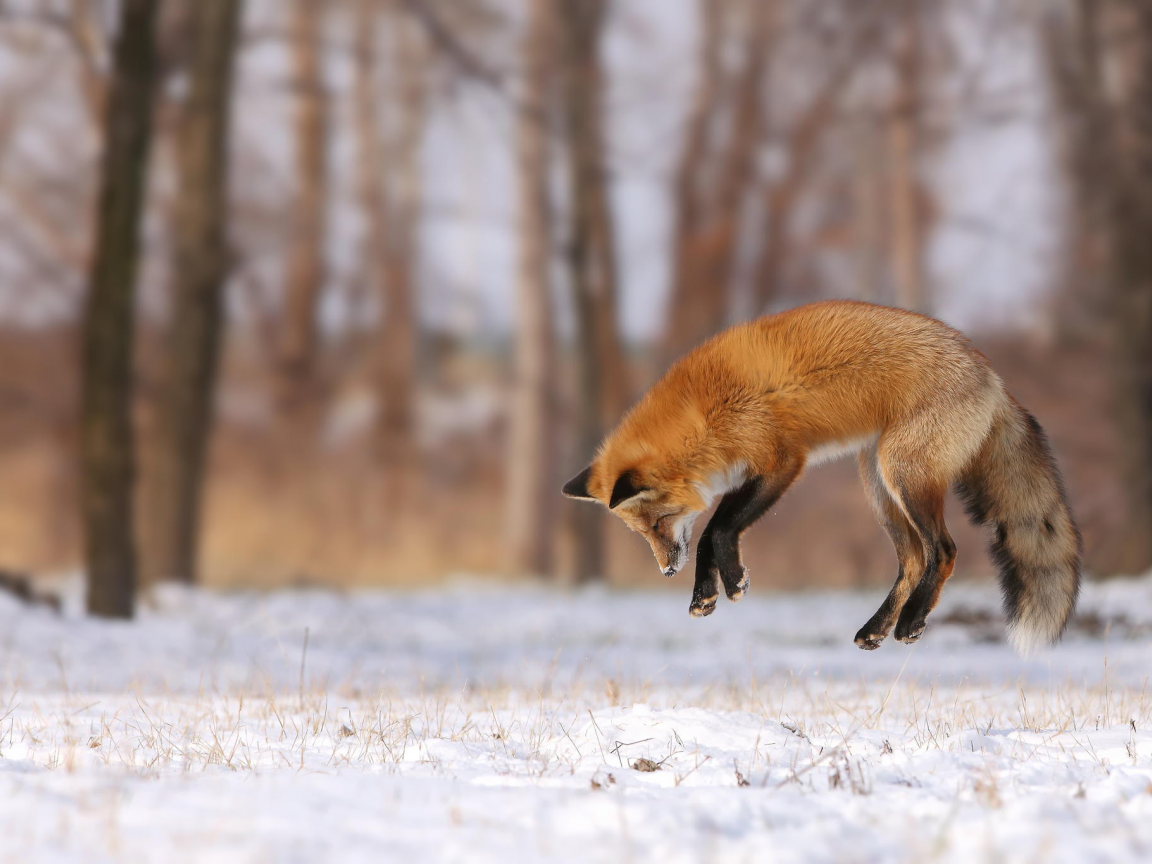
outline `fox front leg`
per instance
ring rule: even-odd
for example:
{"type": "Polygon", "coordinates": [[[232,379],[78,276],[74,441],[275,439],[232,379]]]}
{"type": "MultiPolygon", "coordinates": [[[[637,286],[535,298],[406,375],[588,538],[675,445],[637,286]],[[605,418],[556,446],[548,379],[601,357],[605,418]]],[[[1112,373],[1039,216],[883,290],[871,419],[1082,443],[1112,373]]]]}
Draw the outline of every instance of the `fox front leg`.
{"type": "Polygon", "coordinates": [[[700,538],[696,566],[696,579],[690,613],[696,617],[706,616],[713,611],[718,593],[717,580],[723,585],[727,597],[733,602],[739,601],[747,591],[750,583],[747,569],[742,564],[739,546],[741,534],[775,504],[799,474],[802,464],[795,463],[782,466],[770,476],[752,476],[742,485],[724,495],[700,538]]]}
{"type": "Polygon", "coordinates": [[[706,617],[714,611],[718,597],[718,584],[719,575],[715,563],[711,533],[706,527],[698,543],[695,567],[695,579],[689,612],[692,617],[706,617]]]}
{"type": "Polygon", "coordinates": [[[726,596],[733,602],[737,602],[746,592],[749,585],[748,571],[741,564],[737,547],[734,562],[727,561],[722,565],[717,558],[710,525],[701,536],[697,549],[695,580],[692,598],[689,611],[693,617],[704,617],[714,612],[719,592],[719,585],[723,584],[726,596]]]}
{"type": "MultiPolygon", "coordinates": [[[[712,570],[723,586],[728,599],[733,602],[738,602],[746,593],[750,584],[748,570],[743,565],[739,546],[741,534],[745,526],[729,518],[722,518],[717,525],[715,516],[709,527],[712,531],[711,542],[714,559],[712,570]]],[[[737,491],[731,495],[738,495],[741,490],[737,491]]]]}

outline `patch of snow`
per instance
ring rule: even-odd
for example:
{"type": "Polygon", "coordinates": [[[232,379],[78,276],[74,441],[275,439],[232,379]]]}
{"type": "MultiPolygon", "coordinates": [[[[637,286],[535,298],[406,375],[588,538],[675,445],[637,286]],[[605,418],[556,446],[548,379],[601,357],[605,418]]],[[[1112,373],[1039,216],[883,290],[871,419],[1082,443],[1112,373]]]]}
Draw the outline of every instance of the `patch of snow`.
{"type": "Polygon", "coordinates": [[[989,616],[997,601],[992,585],[951,585],[921,644],[861,653],[850,641],[883,593],[755,594],[702,620],[687,616],[687,597],[672,593],[547,590],[537,586],[343,594],[318,591],[218,594],[165,586],[132,624],[80,618],[72,595],[62,617],[0,597],[0,817],[4,853],[14,860],[341,861],[974,861],[1147,860],[1152,844],[1152,703],[1146,694],[1152,579],[1134,579],[1087,586],[1082,609],[1093,625],[1073,628],[1063,644],[1025,661],[985,627],[954,622],[989,616]],[[1121,614],[1124,625],[1110,628],[1099,621],[1121,614]]]}

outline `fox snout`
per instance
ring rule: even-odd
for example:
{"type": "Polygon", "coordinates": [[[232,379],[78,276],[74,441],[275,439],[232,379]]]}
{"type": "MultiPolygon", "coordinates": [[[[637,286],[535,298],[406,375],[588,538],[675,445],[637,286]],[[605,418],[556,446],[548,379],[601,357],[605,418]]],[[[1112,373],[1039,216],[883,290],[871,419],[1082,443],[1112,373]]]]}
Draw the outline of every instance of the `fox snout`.
{"type": "Polygon", "coordinates": [[[649,542],[662,573],[667,577],[673,576],[682,569],[688,560],[693,525],[698,514],[690,512],[681,516],[667,533],[648,535],[649,542]]]}
{"type": "MultiPolygon", "coordinates": [[[[663,574],[667,577],[672,577],[682,569],[688,558],[688,544],[686,540],[679,539],[667,548],[666,559],[661,569],[663,574]]],[[[661,564],[659,554],[656,555],[658,563],[661,564]]]]}

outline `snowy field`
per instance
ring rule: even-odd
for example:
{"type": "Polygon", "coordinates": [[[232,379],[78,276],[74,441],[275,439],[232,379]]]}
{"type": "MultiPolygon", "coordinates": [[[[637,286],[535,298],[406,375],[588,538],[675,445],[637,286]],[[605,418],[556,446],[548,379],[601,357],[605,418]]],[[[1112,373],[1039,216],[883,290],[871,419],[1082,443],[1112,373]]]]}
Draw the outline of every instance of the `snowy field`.
{"type": "Polygon", "coordinates": [[[861,653],[851,638],[883,598],[881,592],[781,596],[759,591],[701,621],[687,616],[689,583],[667,593],[565,592],[461,585],[439,593],[299,593],[220,595],[169,589],[158,593],[134,625],[87,621],[70,607],[61,615],[0,601],[0,861],[562,861],[1083,862],[1152,860],[1152,695],[1145,690],[1152,657],[1152,579],[1088,586],[1077,624],[1063,644],[1042,656],[1021,660],[1004,644],[992,586],[951,584],[922,643],[861,653]]]}

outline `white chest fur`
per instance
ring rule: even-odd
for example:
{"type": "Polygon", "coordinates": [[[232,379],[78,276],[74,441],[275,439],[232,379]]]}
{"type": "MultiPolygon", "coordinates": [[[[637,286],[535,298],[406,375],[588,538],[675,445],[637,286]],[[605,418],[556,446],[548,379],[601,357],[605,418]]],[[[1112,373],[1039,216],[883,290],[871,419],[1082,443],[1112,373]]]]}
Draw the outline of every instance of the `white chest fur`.
{"type": "Polygon", "coordinates": [[[747,465],[744,461],[740,461],[721,470],[711,473],[706,481],[695,483],[696,487],[704,503],[705,510],[709,507],[717,497],[741,486],[747,479],[748,474],[747,465]]]}

